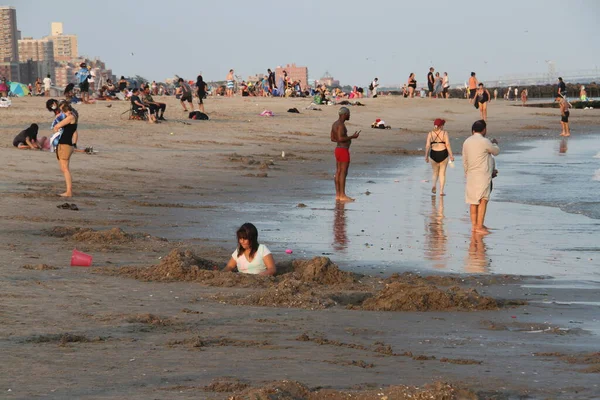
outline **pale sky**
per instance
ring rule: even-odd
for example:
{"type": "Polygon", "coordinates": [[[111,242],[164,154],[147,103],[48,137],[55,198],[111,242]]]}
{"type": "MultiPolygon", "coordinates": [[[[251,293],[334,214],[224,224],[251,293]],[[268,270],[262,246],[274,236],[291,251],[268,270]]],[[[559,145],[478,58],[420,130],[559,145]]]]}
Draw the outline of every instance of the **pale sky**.
{"type": "Polygon", "coordinates": [[[468,79],[470,71],[476,71],[480,80],[492,80],[508,74],[544,74],[547,70],[546,60],[554,61],[558,74],[573,70],[600,68],[597,40],[600,35],[600,0],[534,0],[462,1],[436,0],[407,2],[396,0],[303,0],[299,2],[258,0],[184,0],[154,1],[112,0],[92,1],[0,0],[2,4],[17,7],[18,28],[24,36],[39,38],[49,34],[51,22],[63,22],[65,34],[78,34],[79,54],[103,59],[116,75],[140,75],[150,80],[162,81],[177,74],[187,79],[194,79],[200,73],[208,80],[223,80],[231,67],[243,78],[289,62],[308,67],[310,79],[318,79],[327,71],[343,84],[366,86],[376,75],[383,86],[404,83],[410,72],[415,72],[420,85],[425,79],[429,66],[448,72],[453,85],[468,79]]]}

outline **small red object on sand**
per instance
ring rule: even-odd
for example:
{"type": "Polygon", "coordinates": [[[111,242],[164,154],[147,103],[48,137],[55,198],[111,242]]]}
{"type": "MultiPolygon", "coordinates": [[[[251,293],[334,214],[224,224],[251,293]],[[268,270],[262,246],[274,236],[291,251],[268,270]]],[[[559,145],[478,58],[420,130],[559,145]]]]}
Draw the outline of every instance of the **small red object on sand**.
{"type": "Polygon", "coordinates": [[[518,318],[515,316],[511,316],[511,318],[518,318]]]}
{"type": "Polygon", "coordinates": [[[286,249],[285,252],[288,254],[292,254],[293,252],[294,251],[290,249],[286,249]]]}
{"type": "Polygon", "coordinates": [[[74,248],[72,255],[71,261],[71,265],[72,267],[76,266],[81,267],[90,267],[92,263],[92,256],[82,252],[80,252],[75,249],[74,248]]]}

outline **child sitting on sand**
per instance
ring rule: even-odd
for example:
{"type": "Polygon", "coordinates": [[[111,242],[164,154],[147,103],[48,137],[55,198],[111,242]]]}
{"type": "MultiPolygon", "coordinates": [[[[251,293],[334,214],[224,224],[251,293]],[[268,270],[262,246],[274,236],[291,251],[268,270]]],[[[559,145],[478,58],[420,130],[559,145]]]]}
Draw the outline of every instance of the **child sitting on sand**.
{"type": "Polygon", "coordinates": [[[238,241],[238,246],[223,271],[232,271],[237,268],[238,271],[242,273],[264,275],[274,275],[276,272],[276,266],[272,254],[266,246],[258,243],[258,234],[257,229],[252,223],[245,223],[237,230],[236,234],[238,241]]]}
{"type": "Polygon", "coordinates": [[[28,128],[22,131],[14,138],[13,142],[13,146],[19,148],[17,149],[48,150],[50,147],[50,142],[45,135],[38,140],[37,136],[38,134],[38,124],[31,124],[28,128]]]}

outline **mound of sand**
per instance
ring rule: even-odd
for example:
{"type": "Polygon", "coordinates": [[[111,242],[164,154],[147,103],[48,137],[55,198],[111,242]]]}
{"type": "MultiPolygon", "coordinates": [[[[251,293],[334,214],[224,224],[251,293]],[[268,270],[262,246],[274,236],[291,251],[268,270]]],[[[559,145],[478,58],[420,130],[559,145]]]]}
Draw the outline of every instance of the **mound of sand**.
{"type": "Polygon", "coordinates": [[[328,257],[315,257],[310,260],[294,260],[293,265],[293,274],[295,279],[304,282],[312,282],[323,285],[335,285],[353,283],[356,281],[354,274],[340,270],[338,266],[332,262],[328,257]]]}
{"type": "Polygon", "coordinates": [[[254,293],[244,297],[237,297],[232,298],[228,296],[215,296],[216,299],[222,300],[231,304],[244,305],[275,307],[317,309],[322,309],[330,307],[336,304],[333,300],[328,297],[323,295],[321,290],[315,284],[298,280],[293,277],[288,275],[280,280],[277,284],[257,293],[254,293]]]}
{"type": "Polygon", "coordinates": [[[57,226],[44,232],[49,236],[63,238],[79,242],[85,242],[101,244],[125,244],[130,243],[136,239],[144,236],[142,235],[135,235],[129,234],[117,227],[112,228],[108,230],[99,231],[89,228],[82,228],[66,226],[66,227],[57,226]]]}
{"type": "Polygon", "coordinates": [[[477,291],[473,289],[462,289],[456,286],[445,290],[429,285],[412,285],[400,282],[395,282],[388,285],[373,297],[366,299],[360,308],[365,310],[380,311],[442,311],[455,310],[459,311],[480,310],[491,310],[498,309],[500,305],[496,300],[490,297],[479,295],[477,291]]]}
{"type": "Polygon", "coordinates": [[[460,389],[446,383],[438,382],[420,388],[405,386],[392,386],[385,388],[379,388],[375,390],[347,390],[341,391],[330,389],[310,389],[306,386],[296,381],[277,381],[258,388],[249,388],[232,396],[230,400],[319,400],[323,399],[334,400],[346,400],[350,399],[373,400],[391,399],[398,400],[421,400],[430,399],[447,400],[462,399],[469,400],[478,398],[476,394],[470,391],[460,389]]]}
{"type": "Polygon", "coordinates": [[[23,269],[34,270],[56,270],[60,268],[56,267],[46,264],[27,264],[22,266],[23,269]]]}

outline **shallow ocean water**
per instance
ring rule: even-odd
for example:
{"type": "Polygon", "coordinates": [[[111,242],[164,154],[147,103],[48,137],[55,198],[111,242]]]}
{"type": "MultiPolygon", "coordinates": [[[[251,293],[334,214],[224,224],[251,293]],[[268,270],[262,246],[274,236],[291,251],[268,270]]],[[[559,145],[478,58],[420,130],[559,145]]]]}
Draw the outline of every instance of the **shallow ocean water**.
{"type": "MultiPolygon", "coordinates": [[[[446,196],[431,196],[431,168],[422,157],[389,158],[383,167],[371,168],[351,167],[347,186],[349,195],[356,197],[356,203],[336,204],[332,196],[333,183],[328,181],[317,182],[312,199],[293,198],[275,203],[224,204],[219,205],[243,215],[246,220],[256,222],[262,241],[281,257],[311,257],[317,255],[327,256],[344,268],[366,273],[390,273],[407,271],[541,275],[570,280],[587,280],[600,282],[600,182],[594,179],[600,167],[600,158],[596,157],[600,144],[600,137],[588,136],[563,140],[538,140],[513,146],[511,151],[504,151],[496,158],[499,175],[494,181],[494,190],[485,223],[493,233],[485,236],[471,234],[468,206],[464,203],[464,179],[461,158],[457,157],[454,168],[448,168],[446,196]],[[295,251],[292,256],[284,255],[286,248],[295,251]],[[306,203],[306,208],[295,207],[299,203],[306,203]]],[[[217,223],[208,223],[205,228],[177,232],[185,238],[225,234],[217,223]]]]}

